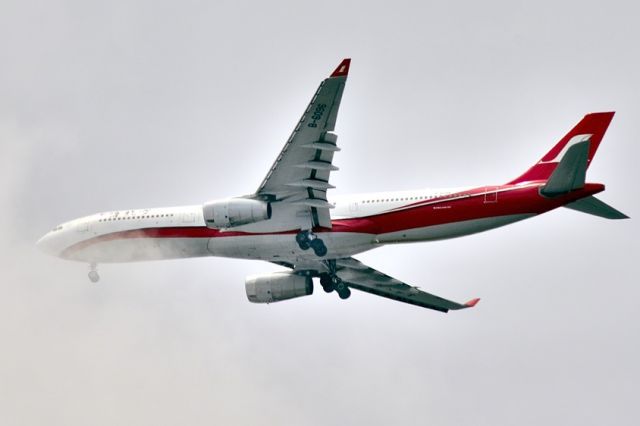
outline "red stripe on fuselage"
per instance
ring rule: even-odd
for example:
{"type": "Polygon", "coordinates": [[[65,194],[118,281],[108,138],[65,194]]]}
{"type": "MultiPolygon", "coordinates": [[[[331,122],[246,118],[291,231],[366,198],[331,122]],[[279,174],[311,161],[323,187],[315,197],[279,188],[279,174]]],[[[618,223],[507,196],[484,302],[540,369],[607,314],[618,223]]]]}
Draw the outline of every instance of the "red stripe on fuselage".
{"type": "Polygon", "coordinates": [[[253,235],[275,235],[294,234],[299,232],[295,230],[270,233],[252,233],[233,231],[223,231],[202,226],[191,226],[177,227],[174,226],[170,227],[161,227],[145,228],[121,231],[100,235],[74,244],[65,249],[62,254],[62,257],[66,257],[78,251],[97,243],[124,239],[147,238],[208,238],[231,237],[253,235]]]}
{"type": "MultiPolygon", "coordinates": [[[[540,214],[581,198],[603,191],[605,186],[601,184],[588,184],[581,190],[552,199],[543,197],[539,193],[540,184],[496,187],[495,191],[490,191],[489,195],[497,192],[496,202],[486,198],[487,190],[481,188],[426,201],[422,201],[371,216],[332,220],[332,229],[316,228],[313,232],[347,232],[373,234],[381,234],[477,219],[522,214],[540,214]]],[[[121,239],[142,238],[216,238],[246,236],[261,236],[295,234],[298,230],[267,233],[253,233],[237,231],[223,231],[202,226],[188,227],[156,227],[122,231],[101,235],[75,244],[67,248],[62,255],[66,257],[77,251],[97,243],[121,239]]]]}

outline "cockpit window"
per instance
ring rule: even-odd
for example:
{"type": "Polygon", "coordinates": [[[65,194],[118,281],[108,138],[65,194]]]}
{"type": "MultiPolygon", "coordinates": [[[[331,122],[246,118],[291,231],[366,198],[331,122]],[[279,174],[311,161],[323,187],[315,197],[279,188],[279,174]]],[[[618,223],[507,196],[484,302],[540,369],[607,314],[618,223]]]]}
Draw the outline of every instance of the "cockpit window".
{"type": "Polygon", "coordinates": [[[61,225],[58,226],[52,229],[52,232],[58,231],[63,229],[63,226],[61,225]]]}

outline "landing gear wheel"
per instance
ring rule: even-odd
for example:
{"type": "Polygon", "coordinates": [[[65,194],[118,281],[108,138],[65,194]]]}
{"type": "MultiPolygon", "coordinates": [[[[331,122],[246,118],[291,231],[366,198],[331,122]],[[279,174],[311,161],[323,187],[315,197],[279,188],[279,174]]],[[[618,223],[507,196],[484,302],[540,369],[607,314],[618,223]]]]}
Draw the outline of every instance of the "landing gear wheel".
{"type": "Polygon", "coordinates": [[[344,300],[349,298],[351,294],[351,293],[350,289],[346,286],[343,286],[345,287],[341,290],[337,290],[339,297],[344,300]]]}
{"type": "Polygon", "coordinates": [[[326,246],[322,240],[318,238],[316,238],[310,242],[310,245],[314,252],[318,257],[322,257],[326,255],[328,251],[326,246]]]}
{"type": "Polygon", "coordinates": [[[335,290],[335,286],[333,281],[331,277],[327,274],[324,274],[320,276],[320,282],[325,292],[330,293],[334,291],[335,290]]]}
{"type": "Polygon", "coordinates": [[[326,286],[323,286],[323,290],[327,293],[332,293],[335,289],[332,284],[330,284],[326,286]]]}
{"type": "Polygon", "coordinates": [[[96,283],[98,282],[100,278],[96,268],[97,268],[97,264],[95,263],[90,263],[89,266],[89,270],[88,277],[92,283],[96,283]]]}
{"type": "Polygon", "coordinates": [[[311,242],[308,231],[303,231],[296,234],[296,241],[299,246],[302,250],[308,250],[311,246],[311,242]]]}

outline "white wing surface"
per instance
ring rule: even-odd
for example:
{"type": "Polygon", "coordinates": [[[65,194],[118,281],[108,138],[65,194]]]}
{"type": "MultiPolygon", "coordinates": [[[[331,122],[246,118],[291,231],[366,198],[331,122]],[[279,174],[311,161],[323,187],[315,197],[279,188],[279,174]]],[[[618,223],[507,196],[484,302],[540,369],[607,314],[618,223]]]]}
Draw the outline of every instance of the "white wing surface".
{"type": "MultiPolygon", "coordinates": [[[[337,146],[337,136],[333,133],[340,103],[350,65],[350,59],[344,59],[332,74],[322,82],[285,145],[258,189],[255,196],[271,202],[274,208],[274,214],[290,216],[290,223],[305,229],[317,227],[331,228],[331,219],[329,211],[333,207],[327,200],[327,190],[334,187],[329,183],[330,172],[338,169],[333,164],[333,154],[340,150],[337,146]]],[[[289,220],[280,216],[277,221],[289,220]]]]}

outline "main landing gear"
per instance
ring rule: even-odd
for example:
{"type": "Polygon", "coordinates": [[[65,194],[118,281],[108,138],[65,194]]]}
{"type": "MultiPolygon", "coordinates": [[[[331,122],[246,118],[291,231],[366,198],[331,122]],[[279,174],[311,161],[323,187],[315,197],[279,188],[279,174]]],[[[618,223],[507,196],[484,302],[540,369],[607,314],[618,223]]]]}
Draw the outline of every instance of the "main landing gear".
{"type": "Polygon", "coordinates": [[[310,247],[318,257],[322,257],[326,255],[328,250],[326,246],[323,241],[314,234],[309,231],[300,231],[296,236],[296,241],[299,246],[302,250],[308,250],[310,247]]]}
{"type": "Polygon", "coordinates": [[[325,292],[330,293],[336,291],[341,299],[348,299],[351,294],[349,287],[337,276],[336,269],[336,264],[335,260],[328,260],[324,261],[328,268],[330,272],[320,274],[320,282],[325,292]]]}
{"type": "Polygon", "coordinates": [[[349,287],[338,277],[326,273],[320,275],[320,282],[325,292],[330,293],[335,290],[340,298],[344,300],[349,298],[351,294],[349,287]]]}
{"type": "Polygon", "coordinates": [[[96,268],[98,266],[95,264],[90,264],[90,270],[88,274],[88,276],[89,280],[93,283],[97,283],[98,282],[100,278],[96,268]]]}

